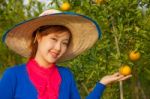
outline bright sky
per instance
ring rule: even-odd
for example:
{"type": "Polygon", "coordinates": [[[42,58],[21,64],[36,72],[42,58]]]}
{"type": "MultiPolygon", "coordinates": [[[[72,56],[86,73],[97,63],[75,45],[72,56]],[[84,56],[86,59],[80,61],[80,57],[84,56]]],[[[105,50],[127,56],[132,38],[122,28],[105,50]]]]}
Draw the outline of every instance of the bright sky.
{"type": "MultiPolygon", "coordinates": [[[[38,0],[39,1],[47,4],[52,0],[38,0]]],[[[27,4],[28,2],[28,0],[24,0],[24,4],[27,4]]]]}

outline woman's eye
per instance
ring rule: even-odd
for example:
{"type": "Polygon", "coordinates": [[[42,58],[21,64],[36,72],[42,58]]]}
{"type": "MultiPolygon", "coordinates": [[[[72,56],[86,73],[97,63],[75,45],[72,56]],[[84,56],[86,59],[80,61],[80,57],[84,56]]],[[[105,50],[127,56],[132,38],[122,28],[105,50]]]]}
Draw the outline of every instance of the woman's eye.
{"type": "Polygon", "coordinates": [[[63,42],[64,45],[68,45],[68,43],[67,42],[63,42]]]}
{"type": "Polygon", "coordinates": [[[55,38],[51,38],[52,40],[57,41],[57,39],[55,38]]]}

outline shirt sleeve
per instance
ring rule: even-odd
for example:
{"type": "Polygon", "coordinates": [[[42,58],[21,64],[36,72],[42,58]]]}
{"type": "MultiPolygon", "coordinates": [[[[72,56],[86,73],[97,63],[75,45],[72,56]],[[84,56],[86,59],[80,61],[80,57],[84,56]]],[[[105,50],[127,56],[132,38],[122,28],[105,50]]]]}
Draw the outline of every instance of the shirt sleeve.
{"type": "Polygon", "coordinates": [[[71,92],[70,99],[81,99],[80,96],[80,95],[77,88],[73,74],[71,72],[71,92]]]}
{"type": "Polygon", "coordinates": [[[97,82],[96,86],[95,87],[91,93],[85,98],[87,99],[101,99],[102,94],[106,86],[101,83],[97,82]]]}
{"type": "Polygon", "coordinates": [[[11,69],[7,69],[4,73],[1,79],[0,80],[0,99],[13,99],[14,91],[15,82],[14,79],[15,79],[13,71],[11,69]]]}
{"type": "MultiPolygon", "coordinates": [[[[100,99],[100,98],[102,95],[103,91],[104,91],[106,86],[101,83],[97,82],[95,87],[91,93],[85,98],[88,99],[100,99]]],[[[80,96],[80,95],[77,88],[73,74],[71,72],[71,98],[69,99],[81,99],[80,96]]]]}

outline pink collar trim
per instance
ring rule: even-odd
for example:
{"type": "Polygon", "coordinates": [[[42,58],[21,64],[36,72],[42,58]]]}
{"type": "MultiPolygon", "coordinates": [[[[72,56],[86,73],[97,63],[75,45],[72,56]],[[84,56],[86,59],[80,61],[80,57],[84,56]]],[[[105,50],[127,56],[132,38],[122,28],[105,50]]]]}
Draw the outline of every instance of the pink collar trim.
{"type": "Polygon", "coordinates": [[[59,93],[59,89],[61,82],[61,77],[58,70],[57,66],[55,64],[51,64],[53,65],[49,67],[51,68],[44,68],[40,66],[39,65],[34,59],[32,59],[28,61],[27,66],[27,71],[29,75],[29,77],[31,81],[37,90],[38,94],[38,99],[58,99],[59,93]]]}

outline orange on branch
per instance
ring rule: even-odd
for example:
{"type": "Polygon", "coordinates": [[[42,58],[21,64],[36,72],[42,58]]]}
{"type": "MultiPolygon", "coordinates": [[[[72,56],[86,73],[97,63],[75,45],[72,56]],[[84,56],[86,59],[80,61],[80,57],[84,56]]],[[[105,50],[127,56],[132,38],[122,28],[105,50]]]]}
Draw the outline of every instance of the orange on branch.
{"type": "Polygon", "coordinates": [[[135,61],[139,60],[141,55],[140,54],[140,53],[135,51],[131,51],[129,55],[129,57],[131,61],[135,61]]]}
{"type": "Polygon", "coordinates": [[[64,3],[60,6],[61,10],[66,11],[70,9],[71,7],[69,3],[67,2],[64,3]]]}
{"type": "Polygon", "coordinates": [[[102,4],[106,1],[104,0],[95,0],[95,3],[98,4],[102,4]]]}

